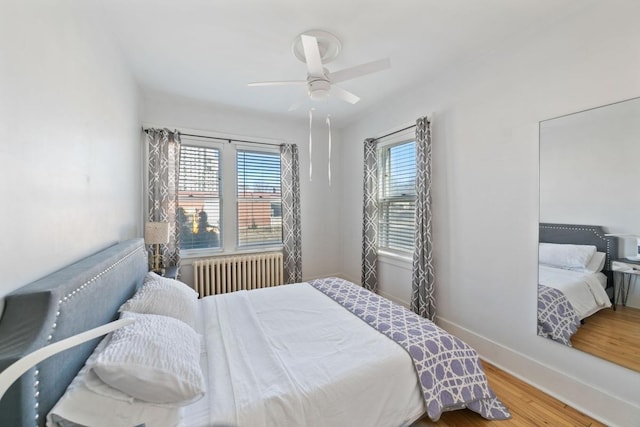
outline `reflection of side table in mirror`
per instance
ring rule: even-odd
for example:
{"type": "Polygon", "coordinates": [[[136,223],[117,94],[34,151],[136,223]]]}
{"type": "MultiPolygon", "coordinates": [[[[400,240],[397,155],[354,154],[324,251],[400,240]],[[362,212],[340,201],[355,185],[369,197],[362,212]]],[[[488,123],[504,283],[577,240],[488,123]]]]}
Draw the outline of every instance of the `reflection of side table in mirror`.
{"type": "Polygon", "coordinates": [[[636,284],[640,275],[640,261],[632,261],[625,259],[617,259],[612,261],[612,269],[614,277],[613,309],[616,309],[617,304],[622,304],[622,306],[626,306],[626,304],[630,289],[632,284],[636,284]]]}

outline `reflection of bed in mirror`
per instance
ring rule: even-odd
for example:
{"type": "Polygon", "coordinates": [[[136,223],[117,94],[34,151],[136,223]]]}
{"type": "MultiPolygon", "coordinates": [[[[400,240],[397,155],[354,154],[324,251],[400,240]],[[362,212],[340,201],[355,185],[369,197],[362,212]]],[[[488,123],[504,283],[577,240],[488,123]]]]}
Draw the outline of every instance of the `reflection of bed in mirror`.
{"type": "MultiPolygon", "coordinates": [[[[539,222],[545,224],[594,224],[603,227],[607,233],[620,234],[637,234],[639,229],[640,198],[631,183],[636,181],[638,159],[640,155],[640,98],[634,98],[540,121],[540,193],[539,222]]],[[[601,309],[587,318],[570,340],[573,348],[622,366],[640,373],[640,285],[628,286],[628,298],[620,298],[620,303],[627,303],[612,309],[601,309]]],[[[630,247],[633,239],[615,239],[617,243],[610,247],[618,253],[610,255],[611,260],[637,254],[637,248],[630,247]]],[[[616,273],[614,277],[608,273],[608,294],[612,296],[614,278],[618,292],[622,273],[616,273]]],[[[559,230],[541,229],[540,234],[543,243],[553,237],[562,237],[559,230]]],[[[565,356],[572,361],[570,353],[565,356]]]]}
{"type": "Polygon", "coordinates": [[[541,223],[539,227],[540,256],[538,290],[538,335],[548,338],[571,347],[571,339],[585,319],[603,309],[611,307],[611,302],[606,289],[614,287],[610,263],[617,258],[617,243],[615,237],[606,236],[602,226],[541,223]]]}

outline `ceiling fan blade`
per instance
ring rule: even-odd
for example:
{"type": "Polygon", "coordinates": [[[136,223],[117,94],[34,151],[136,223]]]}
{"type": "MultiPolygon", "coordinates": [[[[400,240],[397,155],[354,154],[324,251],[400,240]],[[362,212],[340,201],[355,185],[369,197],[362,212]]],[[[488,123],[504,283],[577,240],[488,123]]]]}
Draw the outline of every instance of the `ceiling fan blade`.
{"type": "Polygon", "coordinates": [[[332,83],[340,82],[366,75],[387,69],[391,66],[389,57],[384,59],[375,61],[344,69],[329,74],[329,78],[332,83]]]}
{"type": "Polygon", "coordinates": [[[356,104],[360,99],[358,96],[341,88],[336,86],[332,86],[330,90],[330,95],[334,96],[338,98],[351,104],[356,104]]]}
{"type": "Polygon", "coordinates": [[[305,84],[308,82],[305,80],[293,80],[291,81],[276,81],[256,82],[248,83],[248,86],[277,86],[296,85],[300,85],[305,84]]]}
{"type": "Polygon", "coordinates": [[[300,36],[302,41],[308,73],[309,75],[316,76],[324,76],[324,71],[320,53],[316,37],[305,35],[304,34],[300,36]]]}

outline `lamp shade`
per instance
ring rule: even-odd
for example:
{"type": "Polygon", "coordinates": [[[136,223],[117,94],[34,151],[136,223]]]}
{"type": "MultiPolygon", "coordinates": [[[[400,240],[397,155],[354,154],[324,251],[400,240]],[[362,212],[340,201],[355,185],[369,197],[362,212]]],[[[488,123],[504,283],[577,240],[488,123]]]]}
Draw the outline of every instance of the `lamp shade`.
{"type": "Polygon", "coordinates": [[[145,227],[144,240],[146,244],[165,244],[169,242],[169,222],[146,222],[145,227]]]}

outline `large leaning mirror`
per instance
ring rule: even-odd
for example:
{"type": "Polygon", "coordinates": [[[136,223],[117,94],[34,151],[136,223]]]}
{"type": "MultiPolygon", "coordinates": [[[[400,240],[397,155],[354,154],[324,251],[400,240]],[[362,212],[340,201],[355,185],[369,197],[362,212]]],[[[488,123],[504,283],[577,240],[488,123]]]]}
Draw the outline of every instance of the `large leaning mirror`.
{"type": "Polygon", "coordinates": [[[640,165],[640,97],[540,122],[540,204],[538,302],[538,335],[640,372],[640,263],[638,255],[640,248],[640,193],[638,189],[640,165]]]}

